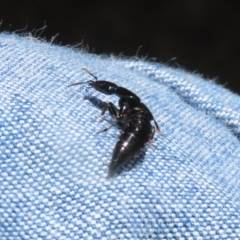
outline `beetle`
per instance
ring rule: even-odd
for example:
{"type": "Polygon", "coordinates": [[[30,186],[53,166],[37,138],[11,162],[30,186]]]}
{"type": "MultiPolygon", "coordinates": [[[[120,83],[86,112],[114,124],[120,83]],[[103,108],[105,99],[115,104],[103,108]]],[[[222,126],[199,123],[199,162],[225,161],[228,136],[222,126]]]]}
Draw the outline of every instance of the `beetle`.
{"type": "MultiPolygon", "coordinates": [[[[121,134],[114,148],[112,157],[111,161],[109,165],[108,173],[108,177],[112,177],[116,175],[119,169],[129,162],[129,160],[135,156],[148,142],[153,140],[155,132],[155,129],[160,132],[160,129],[151,112],[138,96],[127,88],[121,87],[114,83],[109,81],[103,80],[98,80],[96,76],[91,73],[87,68],[81,68],[96,80],[88,80],[83,82],[79,82],[68,85],[68,87],[74,86],[86,83],[92,88],[104,94],[110,95],[114,94],[119,97],[118,106],[119,104],[119,109],[111,102],[107,103],[105,107],[102,110],[102,116],[108,110],[111,116],[115,120],[118,127],[121,131],[121,134]],[[154,126],[150,123],[153,121],[154,122],[154,126]]],[[[111,126],[107,128],[100,132],[106,132],[111,126]]]]}

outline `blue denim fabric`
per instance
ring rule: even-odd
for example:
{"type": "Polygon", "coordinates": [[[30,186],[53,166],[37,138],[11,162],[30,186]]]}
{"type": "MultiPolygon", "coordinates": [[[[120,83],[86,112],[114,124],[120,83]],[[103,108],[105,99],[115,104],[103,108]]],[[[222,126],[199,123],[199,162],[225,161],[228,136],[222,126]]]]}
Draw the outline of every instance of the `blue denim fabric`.
{"type": "Polygon", "coordinates": [[[165,65],[138,60],[120,59],[112,57],[101,57],[77,50],[45,43],[30,37],[20,37],[1,33],[0,38],[0,187],[0,239],[228,239],[239,239],[240,231],[240,97],[222,87],[195,74],[188,73],[181,69],[173,69],[165,65]],[[114,126],[105,133],[95,134],[108,126],[111,119],[108,113],[99,119],[101,110],[87,100],[85,96],[93,96],[102,100],[117,103],[118,97],[102,94],[84,85],[66,88],[69,83],[87,80],[91,77],[81,70],[83,66],[88,68],[100,79],[106,79],[131,90],[139,96],[152,112],[162,131],[156,134],[153,143],[154,147],[149,144],[136,165],[115,178],[107,179],[107,169],[113,149],[119,135],[119,130],[114,126]]]}

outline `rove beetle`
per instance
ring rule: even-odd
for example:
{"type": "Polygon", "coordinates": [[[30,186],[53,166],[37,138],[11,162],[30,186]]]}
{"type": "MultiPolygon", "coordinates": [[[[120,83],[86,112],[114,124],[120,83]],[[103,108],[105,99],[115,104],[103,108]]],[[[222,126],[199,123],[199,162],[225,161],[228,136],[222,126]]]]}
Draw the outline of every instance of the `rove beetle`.
{"type": "MultiPolygon", "coordinates": [[[[116,84],[109,81],[102,80],[98,80],[96,76],[91,73],[87,68],[81,68],[85,71],[96,80],[88,80],[84,82],[79,82],[68,85],[68,87],[83,84],[88,82],[89,86],[102,93],[109,95],[116,94],[119,98],[119,110],[111,101],[104,107],[102,111],[102,115],[108,110],[113,119],[115,119],[117,126],[121,129],[121,134],[118,141],[115,146],[110,164],[109,163],[108,177],[112,177],[115,176],[119,169],[122,167],[144,147],[147,143],[153,139],[155,132],[155,127],[159,132],[160,129],[152,114],[145,104],[141,102],[140,98],[135,94],[129,90],[125,88],[117,86],[116,84]],[[153,121],[155,125],[154,127],[151,123],[151,121],[153,121]]],[[[107,128],[100,132],[106,132],[111,126],[107,128]]]]}

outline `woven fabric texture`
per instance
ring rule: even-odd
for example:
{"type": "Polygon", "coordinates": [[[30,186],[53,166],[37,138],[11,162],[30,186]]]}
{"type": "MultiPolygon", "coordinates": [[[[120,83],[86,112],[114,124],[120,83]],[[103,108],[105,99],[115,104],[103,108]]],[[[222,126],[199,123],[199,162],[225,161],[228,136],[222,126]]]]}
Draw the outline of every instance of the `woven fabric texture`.
{"type": "Polygon", "coordinates": [[[45,43],[30,37],[23,37],[7,34],[0,34],[0,214],[0,239],[196,239],[240,239],[240,97],[213,82],[204,80],[199,75],[188,73],[181,69],[174,69],[165,65],[134,59],[120,59],[113,57],[101,57],[78,50],[45,43]],[[107,170],[113,150],[120,133],[116,126],[104,133],[95,134],[111,124],[112,120],[108,113],[100,118],[101,110],[87,99],[90,95],[105,101],[111,101],[117,104],[118,97],[105,95],[83,85],[67,88],[67,84],[92,79],[80,67],[86,67],[100,79],[108,80],[131,90],[139,96],[152,112],[162,131],[156,134],[152,144],[148,144],[136,163],[132,160],[133,167],[128,168],[115,178],[107,179],[107,170]]]}

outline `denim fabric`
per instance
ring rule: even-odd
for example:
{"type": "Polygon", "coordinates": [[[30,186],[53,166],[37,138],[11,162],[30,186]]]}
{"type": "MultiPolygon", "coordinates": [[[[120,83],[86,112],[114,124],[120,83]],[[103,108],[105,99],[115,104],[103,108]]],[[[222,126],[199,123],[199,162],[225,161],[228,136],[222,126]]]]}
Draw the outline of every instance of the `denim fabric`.
{"type": "Polygon", "coordinates": [[[1,33],[0,38],[0,188],[0,239],[234,239],[240,239],[240,97],[213,82],[204,80],[199,75],[188,73],[181,69],[174,69],[165,65],[139,60],[120,59],[113,57],[101,57],[78,50],[45,43],[30,37],[21,37],[1,33]],[[117,97],[102,94],[84,85],[66,88],[68,84],[92,78],[80,68],[85,66],[100,79],[106,79],[131,90],[139,96],[152,112],[161,129],[162,133],[156,133],[153,143],[146,146],[145,152],[140,154],[138,162],[127,169],[114,179],[107,179],[107,170],[115,144],[120,133],[116,127],[111,128],[105,133],[95,134],[109,125],[112,120],[108,113],[99,119],[101,110],[85,97],[93,96],[104,101],[119,102],[117,97]]]}

